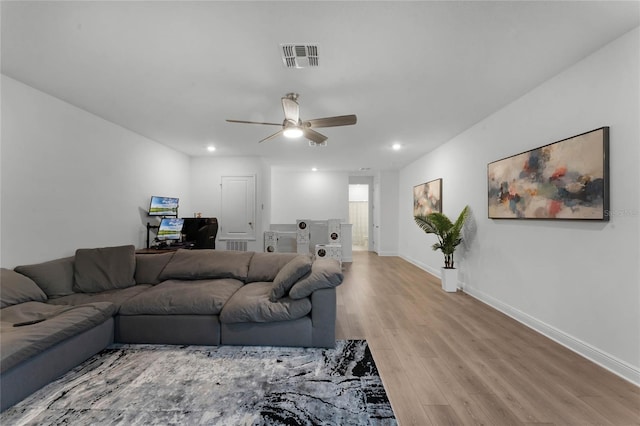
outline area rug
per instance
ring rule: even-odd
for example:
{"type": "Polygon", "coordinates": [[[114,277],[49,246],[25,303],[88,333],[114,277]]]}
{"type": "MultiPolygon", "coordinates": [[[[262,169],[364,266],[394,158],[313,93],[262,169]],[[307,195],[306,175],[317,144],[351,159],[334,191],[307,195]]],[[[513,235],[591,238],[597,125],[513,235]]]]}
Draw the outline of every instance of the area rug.
{"type": "Polygon", "coordinates": [[[396,420],[366,341],[362,340],[338,341],[336,349],[285,348],[267,347],[131,345],[113,345],[1,414],[0,423],[8,425],[34,424],[43,425],[61,424],[84,425],[122,424],[131,425],[364,425],[396,425],[396,420]]]}

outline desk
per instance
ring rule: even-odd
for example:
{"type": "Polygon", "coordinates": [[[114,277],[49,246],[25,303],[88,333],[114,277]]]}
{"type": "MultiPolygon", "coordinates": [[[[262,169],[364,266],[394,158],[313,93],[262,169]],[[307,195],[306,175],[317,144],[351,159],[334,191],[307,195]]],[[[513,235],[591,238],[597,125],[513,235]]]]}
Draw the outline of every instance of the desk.
{"type": "Polygon", "coordinates": [[[178,250],[180,248],[177,247],[173,248],[165,248],[159,249],[149,248],[139,249],[134,252],[137,254],[159,254],[163,253],[174,252],[178,250]]]}

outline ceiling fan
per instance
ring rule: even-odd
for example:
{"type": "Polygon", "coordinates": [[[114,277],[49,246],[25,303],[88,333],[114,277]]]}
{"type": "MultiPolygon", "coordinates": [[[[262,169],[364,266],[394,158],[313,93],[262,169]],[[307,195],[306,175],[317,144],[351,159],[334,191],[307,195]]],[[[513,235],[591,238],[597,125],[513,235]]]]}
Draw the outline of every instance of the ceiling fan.
{"type": "Polygon", "coordinates": [[[302,121],[299,116],[299,105],[297,101],[299,95],[296,93],[287,93],[281,100],[285,118],[282,123],[277,123],[259,122],[227,119],[226,122],[236,123],[270,125],[281,126],[282,128],[277,132],[259,141],[261,143],[282,135],[286,137],[293,138],[303,136],[315,144],[323,144],[328,138],[312,128],[333,127],[351,125],[356,124],[357,120],[356,115],[347,115],[313,119],[302,121]]]}

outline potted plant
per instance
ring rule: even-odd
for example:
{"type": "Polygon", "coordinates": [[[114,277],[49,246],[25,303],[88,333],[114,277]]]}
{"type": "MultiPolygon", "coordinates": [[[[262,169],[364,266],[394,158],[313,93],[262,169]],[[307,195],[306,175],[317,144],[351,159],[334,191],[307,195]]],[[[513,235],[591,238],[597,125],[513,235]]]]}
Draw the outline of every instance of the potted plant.
{"type": "Polygon", "coordinates": [[[441,250],[444,256],[444,267],[441,268],[442,276],[441,275],[442,286],[445,291],[454,292],[457,290],[457,271],[454,267],[454,253],[457,247],[462,241],[461,232],[465,221],[469,213],[469,207],[465,206],[454,223],[445,214],[438,212],[431,213],[426,216],[415,216],[414,218],[417,225],[427,234],[435,234],[439,241],[432,246],[433,250],[441,250]]]}

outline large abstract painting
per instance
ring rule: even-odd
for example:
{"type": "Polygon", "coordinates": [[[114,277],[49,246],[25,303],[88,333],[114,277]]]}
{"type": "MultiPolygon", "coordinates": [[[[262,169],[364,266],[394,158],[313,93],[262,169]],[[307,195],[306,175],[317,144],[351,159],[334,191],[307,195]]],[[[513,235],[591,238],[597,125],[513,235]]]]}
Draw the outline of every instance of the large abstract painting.
{"type": "Polygon", "coordinates": [[[418,185],[413,187],[414,212],[414,216],[426,216],[431,213],[436,212],[442,212],[442,179],[438,179],[418,185]]]}
{"type": "Polygon", "coordinates": [[[495,219],[566,219],[607,221],[609,217],[609,169],[608,165],[609,149],[609,127],[604,127],[519,154],[488,164],[488,217],[495,219]]]}

